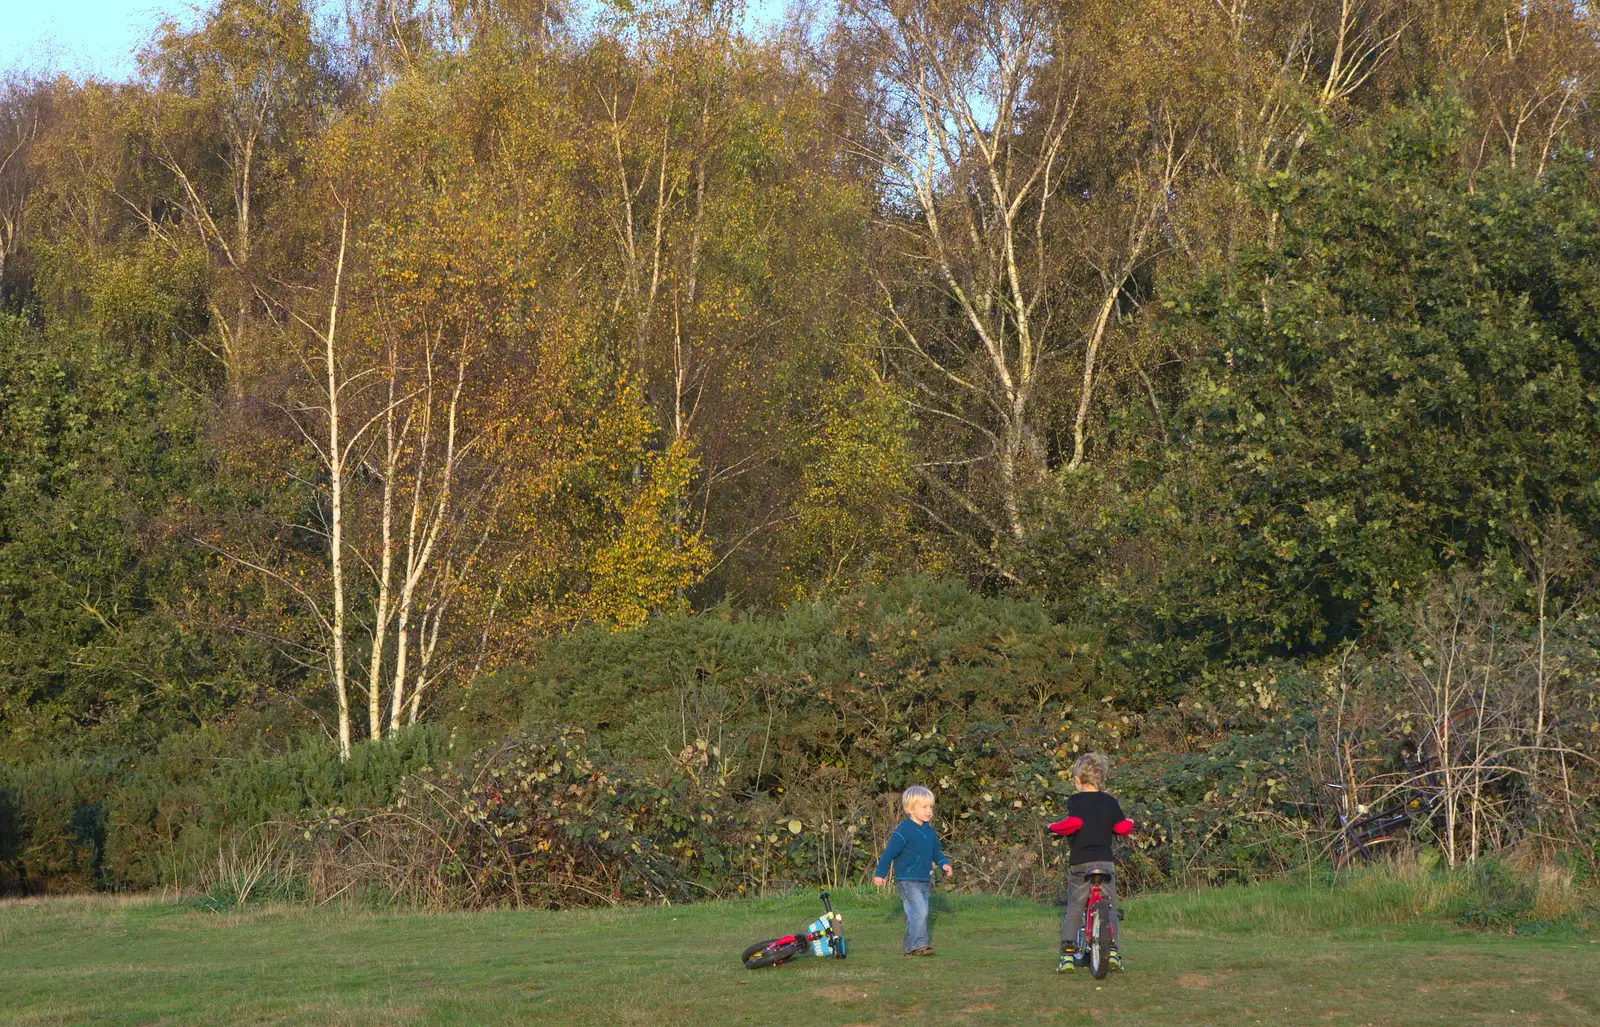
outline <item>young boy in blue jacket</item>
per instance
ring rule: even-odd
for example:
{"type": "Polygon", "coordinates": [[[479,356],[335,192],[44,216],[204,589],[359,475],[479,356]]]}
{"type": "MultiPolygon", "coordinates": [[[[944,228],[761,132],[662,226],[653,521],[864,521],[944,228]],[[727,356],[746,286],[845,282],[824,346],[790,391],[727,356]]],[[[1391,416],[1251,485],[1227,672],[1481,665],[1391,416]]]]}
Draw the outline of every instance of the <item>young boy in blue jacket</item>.
{"type": "Polygon", "coordinates": [[[903,954],[909,956],[930,956],[934,954],[928,934],[928,918],[932,867],[940,866],[947,880],[952,876],[952,868],[942,851],[938,835],[930,825],[934,806],[934,795],[924,786],[911,786],[902,794],[901,801],[906,817],[892,832],[875,870],[874,884],[883,886],[892,867],[907,919],[903,954]]]}

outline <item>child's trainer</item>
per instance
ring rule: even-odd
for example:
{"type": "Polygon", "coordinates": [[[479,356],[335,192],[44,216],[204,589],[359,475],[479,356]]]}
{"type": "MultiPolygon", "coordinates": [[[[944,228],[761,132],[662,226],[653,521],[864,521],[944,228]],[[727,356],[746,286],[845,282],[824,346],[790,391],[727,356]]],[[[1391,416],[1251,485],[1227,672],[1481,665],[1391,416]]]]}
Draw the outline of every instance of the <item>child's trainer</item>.
{"type": "Polygon", "coordinates": [[[953,870],[943,853],[937,833],[930,825],[934,807],[934,795],[924,786],[911,786],[901,795],[901,804],[906,816],[891,834],[875,870],[874,884],[883,886],[892,867],[905,912],[907,922],[903,954],[909,956],[933,956],[928,928],[932,868],[938,865],[948,880],[953,870]]]}
{"type": "Polygon", "coordinates": [[[1078,931],[1083,927],[1087,900],[1090,892],[1089,876],[1092,872],[1106,875],[1101,893],[1110,905],[1111,947],[1109,962],[1112,969],[1123,970],[1118,949],[1115,904],[1115,885],[1112,843],[1114,836],[1125,836],[1133,830],[1133,822],[1125,817],[1117,799],[1102,790],[1110,760],[1103,754],[1091,753],[1079,756],[1071,769],[1077,791],[1067,801],[1067,818],[1047,826],[1052,832],[1070,837],[1071,843],[1067,881],[1067,908],[1061,924],[1061,953],[1057,972],[1068,972],[1076,966],[1078,931]]]}

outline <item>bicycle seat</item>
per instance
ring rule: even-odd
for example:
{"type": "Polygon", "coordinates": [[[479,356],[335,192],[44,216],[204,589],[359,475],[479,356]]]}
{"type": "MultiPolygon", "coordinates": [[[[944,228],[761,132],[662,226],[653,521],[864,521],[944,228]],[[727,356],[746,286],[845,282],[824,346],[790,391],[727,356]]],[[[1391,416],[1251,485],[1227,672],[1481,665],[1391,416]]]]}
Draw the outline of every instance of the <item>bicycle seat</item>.
{"type": "Polygon", "coordinates": [[[1087,881],[1094,884],[1104,884],[1110,881],[1112,875],[1108,872],[1100,870],[1091,870],[1086,876],[1087,881]]]}

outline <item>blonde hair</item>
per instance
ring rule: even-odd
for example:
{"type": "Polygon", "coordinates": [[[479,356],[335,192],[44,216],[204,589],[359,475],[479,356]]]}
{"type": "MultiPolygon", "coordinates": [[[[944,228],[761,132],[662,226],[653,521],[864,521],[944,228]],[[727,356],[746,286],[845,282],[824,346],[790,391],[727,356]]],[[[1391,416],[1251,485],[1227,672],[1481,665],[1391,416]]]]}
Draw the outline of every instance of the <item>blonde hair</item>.
{"type": "Polygon", "coordinates": [[[1085,753],[1076,759],[1072,768],[1072,775],[1075,780],[1084,781],[1098,788],[1102,785],[1109,769],[1109,760],[1106,755],[1098,753],[1085,753]]]}
{"type": "Polygon", "coordinates": [[[901,796],[901,804],[904,811],[909,813],[913,803],[925,801],[931,804],[935,801],[933,793],[925,787],[918,785],[913,785],[905,790],[901,796]]]}

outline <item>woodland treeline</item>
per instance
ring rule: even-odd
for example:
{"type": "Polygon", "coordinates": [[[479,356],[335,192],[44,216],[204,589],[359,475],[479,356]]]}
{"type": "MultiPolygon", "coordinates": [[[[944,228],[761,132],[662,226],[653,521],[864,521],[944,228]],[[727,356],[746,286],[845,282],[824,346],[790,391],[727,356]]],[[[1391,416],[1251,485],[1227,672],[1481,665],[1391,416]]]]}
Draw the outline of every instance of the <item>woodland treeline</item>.
{"type": "MultiPolygon", "coordinates": [[[[1600,46],[1591,5],[1573,0],[860,0],[795,5],[771,30],[749,35],[738,1],[220,0],[191,25],[158,27],[131,82],[13,76],[0,101],[0,759],[12,768],[13,867],[24,820],[61,810],[32,876],[150,884],[167,871],[107,869],[107,829],[169,846],[209,799],[107,800],[143,760],[167,786],[227,760],[303,759],[319,743],[384,769],[363,804],[388,802],[408,760],[519,736],[526,815],[561,808],[544,781],[649,780],[675,840],[625,885],[605,875],[633,857],[572,825],[637,816],[602,788],[546,838],[472,879],[476,902],[524,897],[530,852],[565,852],[566,890],[534,896],[677,894],[682,881],[765,881],[773,853],[844,879],[873,830],[872,797],[917,775],[939,779],[973,852],[1020,872],[1050,862],[1026,824],[1063,785],[1054,765],[1092,743],[1129,762],[1147,813],[1165,809],[1146,876],[1177,876],[1228,820],[1245,830],[1224,868],[1287,861],[1332,815],[1318,778],[1404,790],[1398,754],[1469,706],[1474,737],[1437,843],[1452,863],[1523,841],[1592,854],[1597,714],[1593,544],[1600,521],[1600,214],[1595,195],[1600,46]],[[744,832],[706,842],[684,826],[716,821],[744,832]],[[1261,856],[1268,822],[1300,840],[1261,856]]],[[[429,781],[462,831],[486,830],[504,796],[461,770],[429,781]]],[[[439,863],[334,817],[321,839],[439,863]]],[[[285,813],[359,801],[295,784],[280,794],[285,813]]],[[[226,823],[270,819],[267,799],[226,823]]]]}

